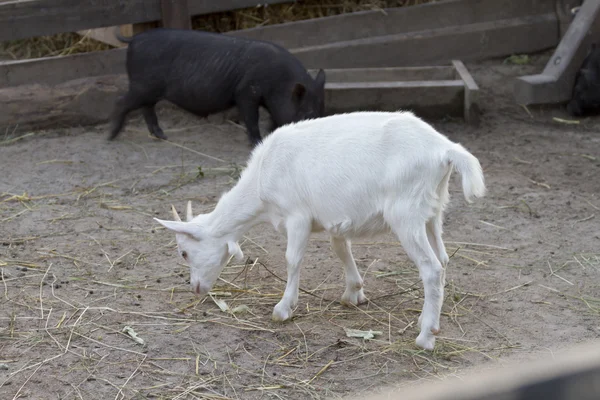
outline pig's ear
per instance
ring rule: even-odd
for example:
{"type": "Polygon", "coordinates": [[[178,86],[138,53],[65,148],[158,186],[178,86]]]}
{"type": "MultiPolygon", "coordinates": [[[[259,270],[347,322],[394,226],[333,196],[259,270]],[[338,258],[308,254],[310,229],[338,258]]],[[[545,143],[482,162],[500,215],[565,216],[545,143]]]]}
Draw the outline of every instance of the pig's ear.
{"type": "Polygon", "coordinates": [[[300,83],[296,83],[293,89],[292,94],[293,99],[298,100],[302,99],[304,95],[306,92],[306,87],[300,83]]]}
{"type": "Polygon", "coordinates": [[[326,79],[326,75],[324,70],[320,68],[315,78],[315,81],[318,88],[323,88],[325,84],[326,79]]]}

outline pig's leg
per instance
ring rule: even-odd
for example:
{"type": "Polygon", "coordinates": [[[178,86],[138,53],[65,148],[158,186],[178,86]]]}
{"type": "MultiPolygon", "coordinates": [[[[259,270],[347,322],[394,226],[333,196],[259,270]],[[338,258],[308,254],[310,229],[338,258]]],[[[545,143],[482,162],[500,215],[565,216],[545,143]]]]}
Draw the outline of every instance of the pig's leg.
{"type": "Polygon", "coordinates": [[[127,94],[119,98],[116,103],[111,120],[111,132],[108,140],[112,140],[118,136],[122,129],[126,118],[129,113],[134,110],[142,107],[141,96],[134,94],[131,90],[127,94]]]}
{"type": "Polygon", "coordinates": [[[143,115],[148,128],[151,134],[156,137],[164,140],[168,139],[160,127],[158,123],[158,119],[155,110],[155,104],[150,105],[143,106],[143,115]]]}
{"type": "Polygon", "coordinates": [[[251,146],[254,147],[261,142],[262,139],[260,134],[259,125],[259,102],[252,98],[244,98],[236,101],[239,111],[241,119],[244,121],[247,129],[247,133],[251,146]]]}

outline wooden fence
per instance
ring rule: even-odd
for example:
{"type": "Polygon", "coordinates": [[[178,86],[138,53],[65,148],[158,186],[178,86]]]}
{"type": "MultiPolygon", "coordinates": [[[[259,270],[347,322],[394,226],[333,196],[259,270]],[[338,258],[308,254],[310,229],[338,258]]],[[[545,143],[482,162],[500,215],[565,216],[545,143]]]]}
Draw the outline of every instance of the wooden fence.
{"type": "MultiPolygon", "coordinates": [[[[580,0],[444,0],[420,6],[402,7],[383,12],[375,10],[242,30],[226,33],[273,41],[288,48],[309,68],[346,68],[399,67],[449,64],[453,59],[470,60],[543,50],[558,45],[566,21],[564,15],[556,10],[580,3],[580,0]]],[[[292,2],[288,0],[22,0],[0,2],[0,41],[132,24],[139,25],[160,23],[164,26],[184,28],[189,27],[191,16],[272,4],[292,2]]],[[[124,73],[125,50],[120,49],[62,57],[0,62],[0,88],[36,83],[53,85],[80,78],[124,73]]]]}
{"type": "Polygon", "coordinates": [[[0,2],[0,41],[5,41],[104,27],[162,21],[163,26],[177,28],[189,28],[190,17],[200,15],[279,3],[289,3],[290,0],[107,0],[36,0],[20,1],[0,2]]]}
{"type": "MultiPolygon", "coordinates": [[[[352,13],[228,32],[225,34],[271,41],[286,47],[309,69],[323,68],[328,70],[438,66],[452,66],[454,60],[469,61],[538,51],[556,47],[571,20],[570,7],[581,4],[581,0],[440,0],[422,5],[352,13]]],[[[26,60],[0,61],[0,128],[14,125],[46,128],[48,123],[95,123],[104,122],[117,93],[127,88],[124,78],[126,47],[104,51],[26,60]]],[[[292,2],[288,0],[0,0],[0,42],[70,32],[128,26],[141,30],[158,25],[176,28],[190,28],[191,16],[292,2]]],[[[431,82],[411,83],[406,87],[429,87],[431,82]]],[[[423,100],[428,96],[406,96],[423,100]]],[[[130,29],[125,35],[135,34],[136,29],[130,29]]]]}

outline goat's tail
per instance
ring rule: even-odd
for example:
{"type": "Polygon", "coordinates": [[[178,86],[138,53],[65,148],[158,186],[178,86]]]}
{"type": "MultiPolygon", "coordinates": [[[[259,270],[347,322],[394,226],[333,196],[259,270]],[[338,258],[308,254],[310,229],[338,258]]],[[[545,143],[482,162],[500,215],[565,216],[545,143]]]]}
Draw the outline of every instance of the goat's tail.
{"type": "Polygon", "coordinates": [[[455,166],[462,178],[463,193],[467,202],[471,203],[473,197],[484,197],[486,190],[482,168],[477,158],[470,153],[460,144],[455,144],[455,146],[447,151],[445,159],[455,166]]]}

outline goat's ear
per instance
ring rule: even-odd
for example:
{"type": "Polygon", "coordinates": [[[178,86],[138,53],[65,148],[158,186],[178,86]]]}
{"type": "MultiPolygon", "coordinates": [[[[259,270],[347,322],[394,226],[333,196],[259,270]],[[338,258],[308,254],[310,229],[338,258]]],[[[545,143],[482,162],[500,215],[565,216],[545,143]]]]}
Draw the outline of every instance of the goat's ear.
{"type": "Polygon", "coordinates": [[[177,233],[190,235],[191,236],[198,240],[200,240],[202,236],[202,232],[201,227],[197,224],[190,223],[186,222],[176,221],[171,221],[161,220],[157,218],[152,218],[168,229],[177,233]]]}
{"type": "Polygon", "coordinates": [[[243,261],[244,256],[242,251],[240,247],[237,242],[230,241],[232,242],[228,242],[228,251],[230,256],[234,256],[237,261],[239,262],[243,261]]]}

